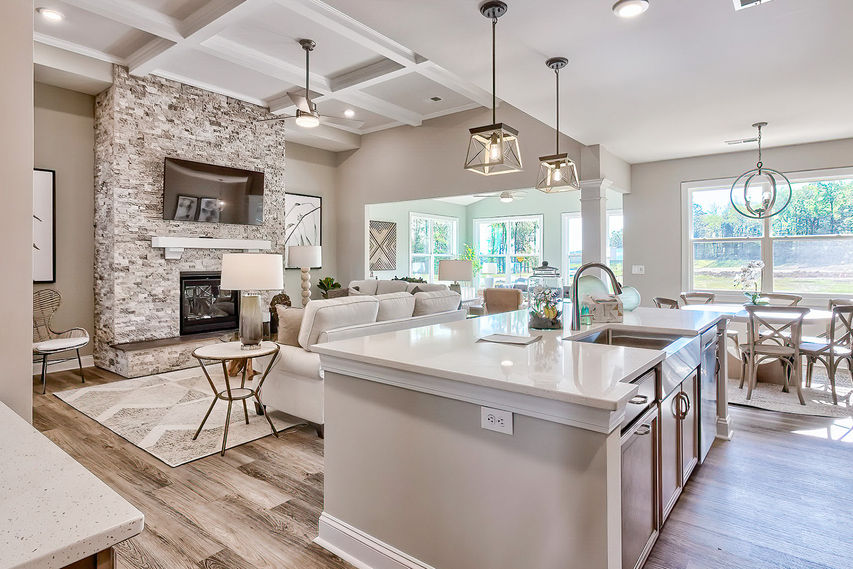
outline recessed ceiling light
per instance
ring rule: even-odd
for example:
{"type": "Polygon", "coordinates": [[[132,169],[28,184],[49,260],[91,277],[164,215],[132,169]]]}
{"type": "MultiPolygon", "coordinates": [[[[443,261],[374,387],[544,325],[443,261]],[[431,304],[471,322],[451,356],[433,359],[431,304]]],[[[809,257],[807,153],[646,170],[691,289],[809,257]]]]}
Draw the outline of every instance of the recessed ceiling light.
{"type": "Polygon", "coordinates": [[[58,22],[64,20],[64,15],[60,12],[56,10],[50,8],[42,7],[36,8],[36,12],[46,20],[50,22],[58,22]]]}
{"type": "Polygon", "coordinates": [[[344,112],[344,116],[347,118],[353,118],[355,115],[355,111],[352,109],[346,109],[344,112]]]}
{"type": "Polygon", "coordinates": [[[613,12],[619,17],[624,18],[632,18],[640,15],[646,11],[649,7],[649,0],[618,0],[612,7],[613,12]]]}

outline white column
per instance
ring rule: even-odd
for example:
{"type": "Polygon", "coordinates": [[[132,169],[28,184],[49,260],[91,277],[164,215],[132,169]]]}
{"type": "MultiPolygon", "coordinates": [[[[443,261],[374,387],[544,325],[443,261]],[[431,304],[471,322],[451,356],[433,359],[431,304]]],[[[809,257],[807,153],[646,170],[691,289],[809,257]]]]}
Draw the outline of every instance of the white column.
{"type": "Polygon", "coordinates": [[[598,262],[604,263],[606,259],[607,235],[607,211],[606,190],[611,184],[610,180],[602,179],[580,181],[581,191],[582,243],[583,250],[582,257],[583,263],[598,262]]]}

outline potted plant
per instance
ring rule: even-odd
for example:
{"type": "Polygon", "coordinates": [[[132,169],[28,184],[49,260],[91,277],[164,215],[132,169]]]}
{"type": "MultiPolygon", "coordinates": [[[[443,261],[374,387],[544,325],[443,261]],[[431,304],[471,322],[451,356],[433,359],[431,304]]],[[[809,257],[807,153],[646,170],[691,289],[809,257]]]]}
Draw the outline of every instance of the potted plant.
{"type": "Polygon", "coordinates": [[[753,260],[742,266],[739,272],[735,276],[733,281],[735,286],[741,289],[751,304],[762,304],[761,299],[761,294],[759,287],[763,269],[765,265],[761,260],[753,260]]]}
{"type": "Polygon", "coordinates": [[[341,288],[341,284],[332,277],[326,277],[319,280],[317,284],[318,287],[321,291],[322,297],[328,300],[330,291],[336,290],[341,288]]]}

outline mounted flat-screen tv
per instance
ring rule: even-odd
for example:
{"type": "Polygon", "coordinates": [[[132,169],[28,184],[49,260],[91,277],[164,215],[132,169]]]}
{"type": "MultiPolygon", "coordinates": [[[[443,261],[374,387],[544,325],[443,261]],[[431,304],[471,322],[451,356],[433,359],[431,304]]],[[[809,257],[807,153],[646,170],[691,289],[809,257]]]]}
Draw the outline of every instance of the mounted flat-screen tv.
{"type": "Polygon", "coordinates": [[[166,157],[164,171],[164,189],[163,218],[169,220],[250,225],[263,225],[263,213],[264,173],[260,172],[166,157]]]}

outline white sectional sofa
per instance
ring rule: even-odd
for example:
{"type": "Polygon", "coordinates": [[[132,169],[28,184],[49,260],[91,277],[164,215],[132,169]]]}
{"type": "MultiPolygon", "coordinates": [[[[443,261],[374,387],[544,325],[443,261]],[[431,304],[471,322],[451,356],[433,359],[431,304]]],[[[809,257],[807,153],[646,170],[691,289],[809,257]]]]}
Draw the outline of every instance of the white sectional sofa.
{"type": "MultiPolygon", "coordinates": [[[[312,352],[311,347],[316,344],[461,320],[466,318],[466,310],[459,309],[460,297],[454,292],[447,289],[413,294],[403,291],[370,296],[360,295],[324,300],[313,300],[303,309],[279,307],[280,353],[263,386],[261,395],[264,405],[304,419],[313,425],[322,437],[324,420],[323,393],[323,372],[318,354],[312,352]],[[299,315],[295,311],[301,311],[297,342],[284,338],[286,323],[299,315]]],[[[269,362],[268,358],[259,358],[255,370],[263,370],[269,362]]]]}

